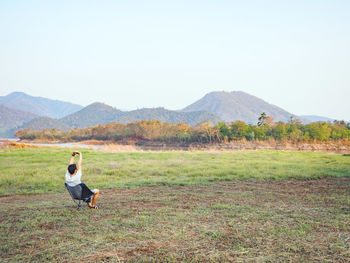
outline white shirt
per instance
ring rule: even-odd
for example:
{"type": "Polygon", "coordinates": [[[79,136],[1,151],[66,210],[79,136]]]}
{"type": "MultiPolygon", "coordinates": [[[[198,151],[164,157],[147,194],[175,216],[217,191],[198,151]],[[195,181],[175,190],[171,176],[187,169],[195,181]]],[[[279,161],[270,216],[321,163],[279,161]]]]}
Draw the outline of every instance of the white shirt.
{"type": "Polygon", "coordinates": [[[65,177],[66,178],[66,182],[69,186],[73,187],[81,183],[81,177],[82,175],[81,170],[78,170],[76,174],[72,176],[71,175],[67,169],[67,171],[65,177]]]}

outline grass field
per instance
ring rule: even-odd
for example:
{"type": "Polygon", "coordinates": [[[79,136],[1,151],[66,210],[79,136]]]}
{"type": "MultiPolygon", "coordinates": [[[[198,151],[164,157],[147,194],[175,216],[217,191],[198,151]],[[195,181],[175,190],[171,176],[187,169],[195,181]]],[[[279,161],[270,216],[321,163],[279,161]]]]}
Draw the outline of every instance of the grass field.
{"type": "Polygon", "coordinates": [[[66,167],[71,151],[66,149],[44,148],[0,149],[0,234],[0,253],[2,262],[29,262],[45,261],[56,262],[210,262],[348,262],[350,255],[350,155],[269,151],[218,152],[159,152],[109,153],[82,150],[84,158],[83,179],[89,186],[101,188],[102,192],[99,202],[100,210],[76,211],[63,185],[66,167]]]}
{"type": "MultiPolygon", "coordinates": [[[[350,156],[342,155],[306,152],[258,151],[224,152],[217,151],[209,152],[194,151],[154,152],[109,153],[90,150],[83,150],[83,179],[86,184],[94,188],[113,188],[158,185],[189,185],[206,184],[217,181],[227,181],[239,179],[249,179],[254,178],[269,179],[340,177],[349,176],[350,166],[350,156]]],[[[24,149],[0,149],[0,194],[11,194],[59,192],[64,191],[64,177],[72,150],[55,148],[26,148],[24,149]]]]}

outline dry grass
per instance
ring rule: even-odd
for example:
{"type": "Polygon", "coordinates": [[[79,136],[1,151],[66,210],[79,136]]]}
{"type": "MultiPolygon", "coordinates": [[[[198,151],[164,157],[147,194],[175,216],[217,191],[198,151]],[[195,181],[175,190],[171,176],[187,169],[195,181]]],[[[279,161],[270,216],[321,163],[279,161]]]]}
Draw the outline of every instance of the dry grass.
{"type": "Polygon", "coordinates": [[[0,148],[12,149],[16,149],[31,148],[38,148],[38,146],[25,144],[23,143],[14,142],[10,141],[4,141],[0,143],[0,148]]]}
{"type": "Polygon", "coordinates": [[[1,197],[2,205],[0,209],[1,235],[0,249],[3,261],[24,262],[42,261],[61,262],[155,262],[348,262],[350,255],[350,178],[327,178],[314,180],[245,180],[217,183],[205,186],[159,186],[128,189],[103,189],[101,197],[99,210],[74,211],[68,193],[43,195],[10,195],[1,197]]]}

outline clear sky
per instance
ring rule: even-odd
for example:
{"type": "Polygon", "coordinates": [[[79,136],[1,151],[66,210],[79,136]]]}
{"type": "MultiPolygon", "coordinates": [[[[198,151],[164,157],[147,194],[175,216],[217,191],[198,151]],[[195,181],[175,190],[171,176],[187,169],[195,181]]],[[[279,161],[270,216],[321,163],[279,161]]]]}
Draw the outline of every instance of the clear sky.
{"type": "Polygon", "coordinates": [[[0,96],[15,91],[22,91],[32,95],[64,100],[84,105],[99,101],[121,109],[131,109],[162,106],[169,109],[181,109],[211,91],[228,91],[241,90],[256,96],[298,115],[320,115],[338,119],[350,120],[350,0],[344,0],[235,0],[228,1],[221,0],[131,1],[91,1],[87,0],[77,1],[8,1],[0,0],[0,96]]]}

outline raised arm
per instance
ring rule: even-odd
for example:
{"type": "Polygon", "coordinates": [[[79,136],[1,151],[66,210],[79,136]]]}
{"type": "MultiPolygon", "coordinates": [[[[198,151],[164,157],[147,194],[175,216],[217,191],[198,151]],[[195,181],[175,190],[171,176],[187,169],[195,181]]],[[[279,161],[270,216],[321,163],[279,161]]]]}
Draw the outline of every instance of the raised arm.
{"type": "Polygon", "coordinates": [[[79,160],[77,169],[81,171],[82,169],[82,153],[81,152],[77,152],[75,153],[79,154],[79,160]]]}
{"type": "Polygon", "coordinates": [[[72,156],[70,159],[69,165],[74,164],[75,155],[75,151],[74,153],[73,151],[72,156]]]}

